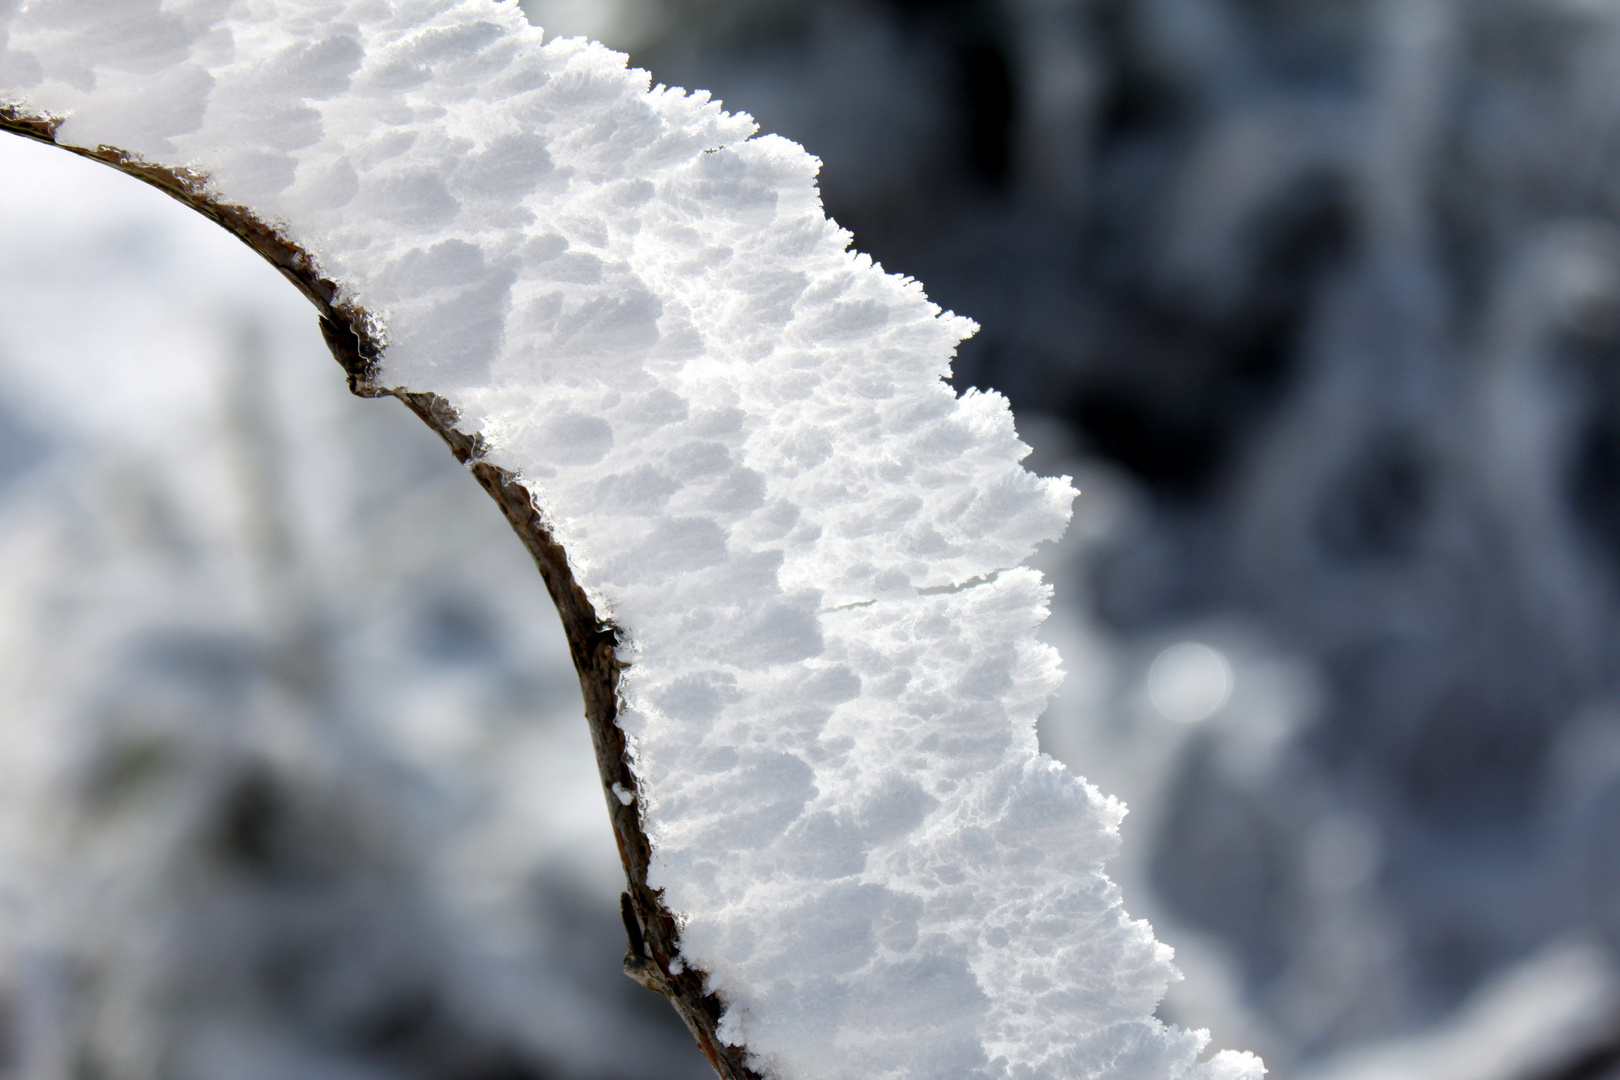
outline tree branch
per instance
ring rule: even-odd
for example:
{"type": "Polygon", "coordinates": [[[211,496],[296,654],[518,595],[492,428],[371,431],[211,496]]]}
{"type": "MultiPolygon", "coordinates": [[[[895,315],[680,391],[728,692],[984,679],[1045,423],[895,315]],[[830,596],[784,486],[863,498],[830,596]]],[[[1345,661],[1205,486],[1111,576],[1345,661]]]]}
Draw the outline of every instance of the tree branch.
{"type": "Polygon", "coordinates": [[[580,682],[606,804],[628,885],[621,907],[630,943],[624,963],[627,976],[668,998],[722,1080],[762,1080],[746,1063],[744,1049],[724,1043],[716,1033],[724,1003],[704,990],[705,974],[686,966],[672,974],[670,961],[679,955],[679,926],[658,892],[647,887],[650,845],[642,824],[639,801],[622,802],[616,791],[636,792],[623,731],[618,727],[618,683],[625,664],[617,657],[620,629],[598,614],[571,572],[566,553],[547,527],[528,489],[510,471],[485,462],[482,437],[459,429],[459,416],[449,402],[433,393],[378,386],[375,382],[385,343],[380,325],[361,306],[339,298],[339,285],[321,275],[314,257],[242,206],[219,201],[203,173],[153,164],[114,147],[78,148],[55,142],[61,119],[28,114],[15,105],[0,103],[0,129],[90,158],[146,182],[221,225],[273,265],[315,306],[324,338],[358,397],[396,397],[438,434],[497,503],[532,556],[558,610],[580,682]]]}

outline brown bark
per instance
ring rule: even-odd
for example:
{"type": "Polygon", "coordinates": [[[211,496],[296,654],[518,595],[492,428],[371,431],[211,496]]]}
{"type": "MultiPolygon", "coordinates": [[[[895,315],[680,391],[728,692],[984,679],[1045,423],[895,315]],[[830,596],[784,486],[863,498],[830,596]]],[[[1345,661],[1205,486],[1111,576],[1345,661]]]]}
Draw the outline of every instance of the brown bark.
{"type": "Polygon", "coordinates": [[[434,430],[497,503],[532,556],[558,611],[579,678],[605,799],[628,884],[621,907],[630,944],[624,963],[627,976],[668,998],[722,1080],[761,1080],[747,1065],[744,1049],[723,1043],[717,1033],[723,1002],[703,990],[704,974],[686,965],[678,975],[670,972],[671,961],[679,954],[679,926],[658,892],[647,887],[650,846],[641,818],[639,798],[625,806],[613,790],[637,791],[623,732],[617,723],[619,678],[626,664],[617,656],[620,629],[599,615],[572,573],[566,553],[553,537],[528,490],[514,473],[486,462],[481,436],[460,430],[456,410],[438,395],[375,384],[385,343],[381,326],[358,305],[341,297],[337,284],[321,275],[316,259],[244,207],[221,201],[201,172],[149,163],[114,147],[77,148],[54,141],[60,119],[29,114],[16,106],[0,103],[0,128],[101,162],[154,186],[215,221],[267,260],[314,304],[325,341],[346,373],[351,391],[360,397],[396,397],[434,430]]]}

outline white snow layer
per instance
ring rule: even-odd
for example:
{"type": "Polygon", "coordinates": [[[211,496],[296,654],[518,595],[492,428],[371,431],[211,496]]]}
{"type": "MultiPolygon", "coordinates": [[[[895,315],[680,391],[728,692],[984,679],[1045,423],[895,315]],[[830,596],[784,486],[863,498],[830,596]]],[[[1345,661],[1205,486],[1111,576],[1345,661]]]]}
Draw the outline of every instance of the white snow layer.
{"type": "Polygon", "coordinates": [[[1151,1016],[1174,970],[1146,924],[1129,920],[1103,871],[1124,809],[1038,752],[1033,724],[1060,679],[1056,654],[1035,640],[1048,590],[1022,560],[1066,525],[1073,488],[1026,472],[1006,401],[994,394],[955,395],[942,379],[971,323],[932,306],[915,282],[883,273],[822,213],[813,157],[699,94],[655,87],[621,55],[577,39],[544,41],[513,4],[481,0],[0,0],[0,98],[64,117],[59,142],[115,146],[159,163],[205,170],[219,195],[278,225],[387,330],[381,384],[441,393],[535,493],[587,592],[629,635],[624,717],[654,856],[651,883],[683,921],[683,953],[728,1005],[721,1032],[782,1080],[900,1077],[1259,1077],[1259,1060],[1227,1052],[1199,1062],[1207,1036],[1168,1029],[1151,1016]]]}

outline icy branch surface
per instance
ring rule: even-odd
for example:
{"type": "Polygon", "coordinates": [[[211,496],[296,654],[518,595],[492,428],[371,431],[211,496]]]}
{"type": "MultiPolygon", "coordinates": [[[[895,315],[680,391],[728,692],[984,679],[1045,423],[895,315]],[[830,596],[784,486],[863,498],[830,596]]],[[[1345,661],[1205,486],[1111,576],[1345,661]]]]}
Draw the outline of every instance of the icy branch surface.
{"type": "Polygon", "coordinates": [[[1258,1077],[1257,1060],[1228,1052],[1200,1064],[1205,1036],[1165,1028],[1151,1015],[1174,970],[1145,923],[1130,921],[1102,870],[1124,809],[1038,752],[1033,724],[1060,679],[1057,656],[1035,639],[1048,591],[1022,560],[1065,527],[1073,492],[1067,481],[1028,474],[1005,400],[994,394],[955,395],[942,379],[969,321],[939,311],[917,285],[876,268],[822,212],[813,157],[699,94],[654,87],[620,55],[579,40],[545,41],[510,3],[293,0],[210,2],[0,0],[0,99],[62,119],[58,143],[116,147],[152,162],[206,173],[215,196],[277,226],[382,327],[388,344],[375,385],[441,394],[489,447],[485,460],[516,472],[534,494],[593,604],[625,632],[623,714],[639,788],[631,793],[653,847],[650,882],[682,924],[682,958],[727,1005],[720,1032],[761,1071],[788,1080],[893,1077],[1258,1077]]]}

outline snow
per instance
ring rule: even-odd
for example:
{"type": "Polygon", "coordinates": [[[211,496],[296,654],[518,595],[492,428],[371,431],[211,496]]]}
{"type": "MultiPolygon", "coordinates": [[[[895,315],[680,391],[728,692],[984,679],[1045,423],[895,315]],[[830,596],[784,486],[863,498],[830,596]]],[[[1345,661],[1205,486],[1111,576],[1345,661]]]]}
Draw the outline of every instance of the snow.
{"type": "Polygon", "coordinates": [[[855,1077],[1259,1076],[1258,1060],[1228,1052],[1199,1063],[1207,1037],[1166,1028],[1151,1017],[1173,974],[1168,950],[1126,914],[1104,872],[1124,809],[1037,751],[1034,722],[1061,679],[1055,652],[1035,640],[1049,590],[1022,561],[1064,529],[1074,492],[1067,481],[1030,475],[1004,399],[993,393],[956,394],[941,380],[971,323],[932,306],[917,283],[882,272],[823,214],[813,157],[707,98],[650,84],[618,54],[576,39],[544,41],[513,6],[489,2],[105,3],[88,19],[76,4],[0,2],[0,95],[64,118],[57,140],[204,170],[218,196],[277,224],[384,327],[388,346],[377,384],[440,393],[533,492],[595,606],[625,630],[630,667],[621,688],[639,790],[612,793],[639,806],[654,849],[649,881],[683,922],[683,958],[727,1004],[721,1034],[782,1080],[855,1077]]]}

